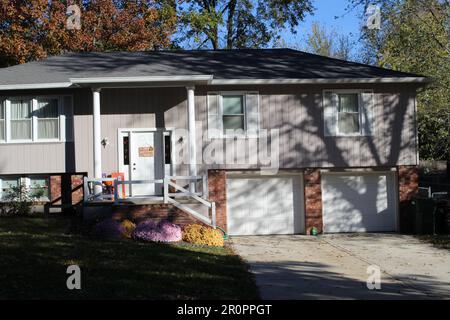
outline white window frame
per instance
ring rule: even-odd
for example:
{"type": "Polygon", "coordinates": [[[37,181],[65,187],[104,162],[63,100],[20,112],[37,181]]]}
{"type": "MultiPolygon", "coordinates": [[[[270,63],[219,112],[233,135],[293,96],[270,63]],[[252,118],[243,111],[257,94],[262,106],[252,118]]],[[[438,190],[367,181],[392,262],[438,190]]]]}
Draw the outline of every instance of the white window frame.
{"type": "MultiPolygon", "coordinates": [[[[3,139],[0,139],[0,143],[5,142],[6,140],[6,112],[5,101],[4,99],[0,99],[0,109],[3,109],[3,119],[0,119],[0,121],[3,121],[3,139]]],[[[1,179],[0,181],[0,188],[1,186],[1,179]]],[[[1,190],[0,192],[0,198],[1,196],[1,190]]]]}
{"type": "Polygon", "coordinates": [[[362,91],[358,90],[355,90],[351,92],[336,92],[338,99],[337,103],[336,118],[336,132],[337,136],[362,136],[362,112],[361,105],[362,107],[361,95],[362,91]],[[347,133],[340,132],[339,127],[339,95],[343,95],[341,94],[355,94],[357,95],[358,113],[358,122],[359,132],[347,133]]]}
{"type": "Polygon", "coordinates": [[[364,136],[363,132],[362,109],[362,93],[367,90],[361,89],[329,89],[322,91],[324,92],[328,91],[333,93],[337,95],[337,99],[338,99],[337,103],[335,112],[335,132],[336,132],[334,136],[339,137],[357,137],[364,136]],[[359,128],[359,132],[351,133],[341,133],[339,130],[339,94],[358,94],[358,112],[359,128]]]}
{"type": "Polygon", "coordinates": [[[242,96],[243,108],[244,113],[243,114],[243,120],[244,128],[242,133],[241,134],[237,133],[233,134],[226,134],[226,133],[225,129],[223,129],[222,136],[224,138],[247,137],[247,117],[246,96],[247,92],[245,91],[222,91],[218,93],[218,103],[219,111],[218,109],[220,120],[222,123],[222,128],[225,128],[224,127],[224,123],[223,119],[224,115],[223,110],[223,97],[226,96],[242,96]]]}
{"type": "MultiPolygon", "coordinates": [[[[64,98],[69,97],[73,99],[72,95],[40,95],[38,96],[13,96],[7,97],[1,102],[3,107],[5,108],[5,140],[0,140],[0,144],[18,144],[41,143],[57,143],[66,142],[66,119],[64,107],[64,98]],[[11,109],[11,100],[29,100],[32,106],[32,110],[33,114],[31,118],[32,126],[32,132],[31,139],[19,140],[11,139],[11,127],[10,123],[11,109]],[[40,99],[57,99],[58,103],[58,129],[59,137],[56,139],[38,139],[38,118],[33,112],[37,110],[38,102],[40,99]]],[[[73,106],[73,100],[72,101],[73,106]]]]}
{"type": "Polygon", "coordinates": [[[4,186],[3,188],[3,181],[5,177],[10,179],[14,179],[18,180],[18,183],[24,186],[29,190],[30,190],[31,184],[31,178],[39,178],[46,179],[48,182],[47,190],[48,196],[40,198],[41,199],[34,199],[38,202],[49,202],[51,197],[50,178],[50,176],[44,175],[40,175],[22,176],[17,175],[13,176],[4,176],[0,177],[0,202],[5,202],[2,198],[4,186]]]}
{"type": "Polygon", "coordinates": [[[50,190],[51,192],[50,185],[50,176],[42,175],[30,175],[32,176],[22,177],[22,181],[23,181],[25,186],[29,191],[31,188],[31,179],[34,178],[38,178],[47,180],[48,184],[47,186],[47,190],[48,196],[45,196],[39,199],[34,199],[38,202],[49,202],[51,197],[50,190]]]}
{"type": "Polygon", "coordinates": [[[6,105],[6,113],[7,115],[5,123],[7,135],[6,136],[6,143],[10,141],[12,143],[28,143],[33,141],[34,129],[34,124],[33,115],[32,115],[30,119],[31,125],[31,139],[12,139],[11,134],[11,121],[13,121],[13,119],[11,119],[11,101],[18,100],[22,100],[27,101],[30,103],[31,109],[31,113],[33,114],[34,108],[32,99],[30,97],[18,96],[14,96],[16,97],[11,97],[6,100],[7,104],[6,105]]]}

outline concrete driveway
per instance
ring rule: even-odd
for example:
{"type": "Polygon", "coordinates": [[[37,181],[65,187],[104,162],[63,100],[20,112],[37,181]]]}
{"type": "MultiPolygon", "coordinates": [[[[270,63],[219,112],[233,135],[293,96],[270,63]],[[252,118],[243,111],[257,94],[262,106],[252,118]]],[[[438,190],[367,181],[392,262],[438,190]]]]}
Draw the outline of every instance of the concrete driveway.
{"type": "Polygon", "coordinates": [[[290,236],[270,236],[232,237],[232,245],[235,250],[250,266],[251,270],[255,275],[262,299],[450,299],[450,251],[433,247],[410,236],[391,234],[340,234],[338,235],[325,235],[317,237],[296,235],[290,236]],[[381,273],[381,290],[371,290],[367,289],[367,268],[371,265],[379,266],[381,273]]]}

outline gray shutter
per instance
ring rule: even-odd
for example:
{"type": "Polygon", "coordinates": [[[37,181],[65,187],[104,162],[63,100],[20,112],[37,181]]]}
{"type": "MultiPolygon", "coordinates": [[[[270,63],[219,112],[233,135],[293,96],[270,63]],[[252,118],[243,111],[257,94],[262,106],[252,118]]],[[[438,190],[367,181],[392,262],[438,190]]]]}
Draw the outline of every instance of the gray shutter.
{"type": "Polygon", "coordinates": [[[215,138],[220,138],[222,134],[223,130],[223,125],[220,112],[219,99],[219,94],[214,92],[209,92],[207,95],[207,103],[208,125],[208,139],[215,138]]]}
{"type": "Polygon", "coordinates": [[[245,106],[246,110],[246,123],[247,135],[252,136],[257,136],[259,132],[260,125],[260,121],[259,98],[259,92],[248,92],[245,97],[246,99],[245,106]]]}
{"type": "Polygon", "coordinates": [[[338,98],[337,94],[330,91],[324,91],[323,94],[324,121],[324,132],[325,136],[336,136],[337,132],[336,128],[337,122],[337,110],[338,98]]]}
{"type": "Polygon", "coordinates": [[[65,137],[66,141],[73,142],[74,140],[74,127],[73,104],[73,100],[72,96],[64,96],[63,99],[63,112],[62,112],[65,117],[65,137]]]}
{"type": "Polygon", "coordinates": [[[374,129],[374,96],[373,91],[366,91],[361,92],[361,117],[362,135],[371,136],[373,135],[374,129]]]}

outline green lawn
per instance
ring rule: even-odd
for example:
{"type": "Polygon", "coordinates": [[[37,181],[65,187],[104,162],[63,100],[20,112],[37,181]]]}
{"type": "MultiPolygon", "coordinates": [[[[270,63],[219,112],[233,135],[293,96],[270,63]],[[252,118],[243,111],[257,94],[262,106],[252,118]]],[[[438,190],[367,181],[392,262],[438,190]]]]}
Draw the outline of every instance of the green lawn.
{"type": "Polygon", "coordinates": [[[0,299],[94,299],[98,298],[147,299],[253,299],[258,298],[257,290],[252,277],[244,263],[228,248],[208,248],[185,245],[161,245],[149,243],[138,243],[131,240],[121,241],[100,241],[78,234],[70,234],[70,222],[69,218],[0,218],[0,299]],[[66,267],[76,263],[81,269],[81,290],[68,290],[66,286],[66,267]]]}

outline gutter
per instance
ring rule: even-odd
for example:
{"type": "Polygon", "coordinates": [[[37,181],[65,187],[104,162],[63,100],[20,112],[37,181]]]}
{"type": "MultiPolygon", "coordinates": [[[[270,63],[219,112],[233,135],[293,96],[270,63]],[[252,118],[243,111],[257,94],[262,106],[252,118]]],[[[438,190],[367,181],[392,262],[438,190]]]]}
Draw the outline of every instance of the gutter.
{"type": "Polygon", "coordinates": [[[72,84],[107,84],[130,83],[140,83],[144,82],[148,83],[163,82],[205,82],[209,84],[212,81],[213,77],[212,75],[183,75],[181,76],[149,76],[127,77],[103,77],[81,78],[71,78],[69,79],[72,84]]]}
{"type": "Polygon", "coordinates": [[[351,78],[329,79],[324,78],[308,79],[213,79],[211,82],[212,85],[269,85],[292,84],[360,84],[383,83],[427,83],[431,81],[425,77],[392,77],[390,78],[351,78]]]}
{"type": "Polygon", "coordinates": [[[170,84],[179,86],[188,85],[250,85],[278,85],[301,84],[372,84],[395,83],[411,83],[426,84],[432,81],[429,78],[423,77],[359,78],[352,78],[330,79],[321,78],[311,79],[218,79],[214,79],[212,75],[182,75],[180,76],[150,76],[128,77],[102,77],[80,78],[70,78],[68,82],[50,83],[26,84],[0,85],[0,91],[10,90],[50,89],[89,86],[95,86],[114,87],[127,86],[128,84],[157,86],[170,85],[170,84]]]}
{"type": "Polygon", "coordinates": [[[42,89],[63,88],[67,88],[72,86],[72,82],[60,82],[58,83],[48,83],[28,84],[24,84],[4,85],[0,85],[0,91],[5,90],[20,90],[29,89],[27,90],[36,89],[42,89]]]}

